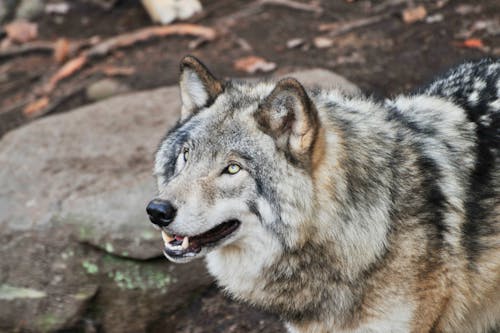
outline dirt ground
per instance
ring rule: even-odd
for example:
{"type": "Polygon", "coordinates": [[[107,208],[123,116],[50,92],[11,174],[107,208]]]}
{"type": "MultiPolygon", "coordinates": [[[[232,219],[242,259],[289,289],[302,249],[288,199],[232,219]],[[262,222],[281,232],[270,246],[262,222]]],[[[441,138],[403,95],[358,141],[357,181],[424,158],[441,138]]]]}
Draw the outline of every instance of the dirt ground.
{"type": "MultiPolygon", "coordinates": [[[[213,0],[204,2],[204,12],[189,21],[217,29],[217,39],[194,47],[189,46],[195,38],[176,36],[152,39],[126,48],[118,49],[107,56],[91,61],[81,70],[62,81],[50,95],[51,113],[66,111],[89,102],[85,92],[85,87],[103,77],[103,68],[125,68],[131,70],[132,74],[114,76],[132,90],[141,90],[177,83],[179,58],[188,53],[198,56],[217,74],[224,77],[249,75],[234,69],[235,59],[250,55],[257,55],[277,64],[276,74],[302,68],[319,67],[330,69],[350,79],[368,93],[380,97],[408,91],[424,83],[448,67],[467,59],[500,55],[500,4],[495,0],[469,1],[411,1],[413,6],[424,5],[427,11],[425,20],[409,24],[402,19],[402,11],[410,5],[407,1],[396,0],[376,1],[316,1],[322,9],[321,13],[295,9],[279,5],[261,5],[250,10],[253,1],[213,0]],[[331,23],[348,24],[373,17],[383,17],[376,22],[332,36],[332,31],[319,31],[320,24],[331,23]],[[328,37],[331,46],[323,48],[314,47],[315,37],[328,37]],[[301,38],[303,44],[295,48],[287,48],[287,40],[301,38]],[[483,46],[474,44],[464,48],[463,42],[471,39],[478,39],[483,46]]],[[[151,25],[150,19],[138,1],[119,0],[110,11],[83,1],[71,1],[71,10],[63,15],[42,15],[37,21],[40,41],[53,41],[65,37],[71,42],[82,42],[97,35],[101,40],[151,25]]],[[[54,62],[51,52],[41,50],[14,57],[0,56],[0,136],[8,130],[29,121],[22,111],[28,103],[40,97],[45,84],[61,65],[54,62]]]]}
{"type": "MultiPolygon", "coordinates": [[[[322,9],[321,13],[269,4],[247,10],[254,1],[238,0],[203,0],[204,12],[189,22],[216,28],[217,38],[192,48],[193,37],[178,36],[153,39],[120,49],[89,63],[82,69],[61,82],[49,97],[58,101],[48,114],[64,112],[90,102],[85,92],[86,86],[108,75],[101,68],[125,68],[131,70],[125,75],[112,75],[115,79],[133,91],[175,84],[178,76],[178,63],[181,57],[189,53],[199,57],[220,77],[244,77],[250,75],[235,69],[234,61],[245,56],[256,55],[276,64],[277,69],[267,75],[314,67],[323,67],[339,73],[361,87],[366,93],[379,97],[411,91],[454,64],[467,60],[500,55],[500,4],[497,0],[441,1],[399,1],[395,0],[375,1],[363,0],[315,1],[322,9]],[[377,18],[375,22],[337,34],[319,29],[321,24],[336,23],[340,26],[368,18],[377,18]],[[407,24],[400,15],[411,3],[415,6],[424,5],[428,13],[422,21],[407,24]],[[331,45],[322,49],[313,42],[318,37],[326,37],[331,45]],[[287,40],[302,38],[302,44],[294,48],[287,47],[287,40]]],[[[159,320],[150,332],[279,332],[284,330],[277,318],[228,300],[214,286],[179,312],[159,320]],[[179,323],[174,328],[172,322],[179,323]]],[[[38,25],[38,40],[53,41],[63,37],[71,41],[82,41],[97,36],[103,39],[152,25],[139,1],[121,0],[109,11],[80,0],[71,2],[72,9],[64,15],[44,15],[35,21],[38,25]]],[[[41,51],[17,56],[0,56],[0,135],[31,120],[22,112],[28,103],[41,96],[41,88],[61,66],[54,61],[51,52],[41,51]]]]}

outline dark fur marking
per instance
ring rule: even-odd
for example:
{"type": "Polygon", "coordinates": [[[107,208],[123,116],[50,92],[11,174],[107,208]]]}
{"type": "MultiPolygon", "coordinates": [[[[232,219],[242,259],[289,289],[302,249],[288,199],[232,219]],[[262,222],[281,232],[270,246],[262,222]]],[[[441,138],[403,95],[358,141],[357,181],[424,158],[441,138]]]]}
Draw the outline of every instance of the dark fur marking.
{"type": "Polygon", "coordinates": [[[409,129],[416,133],[423,134],[429,136],[435,136],[437,131],[433,128],[423,128],[416,122],[410,119],[405,115],[401,113],[398,109],[392,107],[388,109],[387,114],[386,120],[391,121],[397,121],[404,126],[409,129]]]}
{"type": "Polygon", "coordinates": [[[256,202],[252,201],[251,202],[247,202],[247,205],[249,209],[259,220],[261,224],[263,224],[263,220],[261,215],[257,207],[257,206],[256,202]]]}
{"type": "Polygon", "coordinates": [[[428,203],[424,206],[425,212],[423,214],[428,216],[428,218],[423,218],[424,221],[435,228],[437,239],[440,243],[444,241],[444,235],[449,229],[444,220],[444,213],[446,209],[447,200],[438,183],[441,177],[441,171],[434,160],[423,154],[423,151],[419,151],[418,154],[417,163],[423,178],[422,186],[421,187],[424,192],[423,195],[428,203]]]}
{"type": "Polygon", "coordinates": [[[465,204],[466,214],[466,221],[462,230],[463,235],[462,242],[466,249],[470,268],[474,269],[474,263],[483,251],[488,249],[485,244],[481,239],[486,236],[496,232],[493,225],[486,223],[486,218],[493,207],[487,207],[481,204],[487,200],[495,198],[495,193],[492,173],[495,168],[495,159],[498,159],[498,146],[500,141],[500,137],[494,133],[496,129],[500,129],[500,113],[497,112],[493,117],[492,127],[488,128],[478,124],[477,132],[478,140],[476,162],[475,168],[469,179],[469,195],[465,204]]]}

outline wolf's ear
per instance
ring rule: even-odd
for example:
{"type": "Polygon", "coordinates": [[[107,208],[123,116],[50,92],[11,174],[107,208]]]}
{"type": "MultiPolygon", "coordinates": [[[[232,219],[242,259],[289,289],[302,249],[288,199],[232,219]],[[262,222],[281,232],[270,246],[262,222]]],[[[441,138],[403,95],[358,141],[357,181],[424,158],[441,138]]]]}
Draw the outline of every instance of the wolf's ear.
{"type": "Polygon", "coordinates": [[[311,150],[319,130],[319,120],[317,111],[302,85],[296,79],[290,78],[286,78],[279,81],[274,89],[260,106],[256,116],[256,120],[263,130],[274,138],[278,147],[290,153],[293,158],[299,161],[305,162],[309,159],[311,150]]]}
{"type": "Polygon", "coordinates": [[[217,80],[199,60],[192,56],[187,55],[181,60],[180,67],[180,85],[182,104],[181,118],[184,119],[190,115],[197,112],[200,108],[209,106],[223,90],[223,86],[221,82],[217,80]]]}

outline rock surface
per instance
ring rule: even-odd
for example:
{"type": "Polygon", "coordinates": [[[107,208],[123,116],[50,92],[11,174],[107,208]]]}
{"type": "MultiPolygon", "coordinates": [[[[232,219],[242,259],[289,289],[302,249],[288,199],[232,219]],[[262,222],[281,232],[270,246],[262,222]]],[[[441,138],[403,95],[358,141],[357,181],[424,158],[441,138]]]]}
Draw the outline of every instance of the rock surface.
{"type": "Polygon", "coordinates": [[[105,99],[129,91],[129,88],[118,81],[113,79],[105,78],[93,83],[86,88],[86,92],[87,98],[91,101],[97,101],[105,99]]]}
{"type": "MultiPolygon", "coordinates": [[[[0,141],[0,254],[0,331],[50,332],[77,327],[104,332],[144,332],[161,318],[170,318],[169,314],[190,303],[195,295],[207,288],[213,281],[208,275],[201,260],[184,265],[171,265],[161,256],[162,241],[148,221],[144,210],[147,203],[156,192],[151,172],[154,152],[161,137],[178,119],[180,106],[177,86],[114,97],[67,113],[46,117],[6,134],[0,141]]],[[[358,93],[357,87],[340,77],[322,69],[289,74],[307,85],[317,84],[329,87],[340,86],[349,94],[358,93]]]]}
{"type": "Polygon", "coordinates": [[[21,1],[17,8],[16,14],[16,18],[21,19],[25,19],[30,20],[35,18],[42,14],[44,10],[45,6],[45,0],[21,0],[21,1]]]}

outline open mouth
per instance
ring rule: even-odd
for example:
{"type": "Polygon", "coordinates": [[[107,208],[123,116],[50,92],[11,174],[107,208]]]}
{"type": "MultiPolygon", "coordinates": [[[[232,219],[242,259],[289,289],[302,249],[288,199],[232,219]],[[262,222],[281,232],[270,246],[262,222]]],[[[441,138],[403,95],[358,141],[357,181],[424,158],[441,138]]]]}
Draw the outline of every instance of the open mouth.
{"type": "Polygon", "coordinates": [[[240,225],[240,221],[236,220],[230,220],[220,224],[204,233],[194,236],[170,235],[162,229],[162,235],[165,245],[164,252],[166,256],[173,259],[191,257],[195,256],[205,247],[213,246],[233,233],[240,225]]]}

